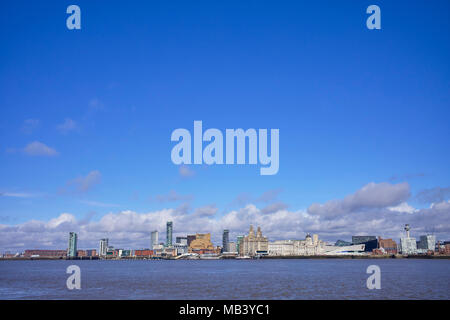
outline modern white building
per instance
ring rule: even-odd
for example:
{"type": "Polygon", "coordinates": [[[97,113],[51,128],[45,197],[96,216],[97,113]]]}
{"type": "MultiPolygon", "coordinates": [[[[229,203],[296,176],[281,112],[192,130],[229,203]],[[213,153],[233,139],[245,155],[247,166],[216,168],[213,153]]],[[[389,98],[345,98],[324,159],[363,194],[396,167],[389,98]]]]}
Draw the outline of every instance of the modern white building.
{"type": "Polygon", "coordinates": [[[417,246],[416,239],[414,238],[402,238],[400,239],[401,253],[404,254],[416,254],[417,252],[417,246]]]}
{"type": "Polygon", "coordinates": [[[328,245],[319,239],[316,233],[312,237],[308,234],[304,240],[282,240],[274,241],[269,243],[269,256],[303,256],[326,255],[347,255],[364,254],[364,244],[357,245],[343,246],[328,245]]]}
{"type": "Polygon", "coordinates": [[[410,228],[409,224],[406,224],[404,229],[406,232],[406,237],[400,239],[400,243],[401,253],[404,254],[416,254],[417,252],[417,243],[415,238],[410,237],[410,228]]]}
{"type": "Polygon", "coordinates": [[[176,237],[176,243],[180,244],[187,245],[187,237],[176,237]]]}
{"type": "Polygon", "coordinates": [[[151,232],[150,251],[151,250],[155,249],[155,246],[158,245],[158,231],[154,230],[156,231],[151,232]]]}
{"type": "Polygon", "coordinates": [[[100,240],[99,251],[99,256],[106,256],[108,249],[108,239],[106,238],[100,240]]]}
{"type": "Polygon", "coordinates": [[[366,254],[365,251],[365,244],[357,244],[355,245],[343,246],[327,245],[323,246],[323,252],[320,254],[327,255],[362,255],[366,254]]]}
{"type": "Polygon", "coordinates": [[[435,251],[436,241],[436,236],[434,235],[422,235],[421,237],[420,235],[420,239],[419,243],[418,248],[419,249],[426,251],[430,251],[428,250],[435,251]]]}
{"type": "Polygon", "coordinates": [[[180,255],[188,253],[188,248],[187,244],[181,243],[177,243],[173,244],[173,247],[176,251],[177,255],[180,255]]]}

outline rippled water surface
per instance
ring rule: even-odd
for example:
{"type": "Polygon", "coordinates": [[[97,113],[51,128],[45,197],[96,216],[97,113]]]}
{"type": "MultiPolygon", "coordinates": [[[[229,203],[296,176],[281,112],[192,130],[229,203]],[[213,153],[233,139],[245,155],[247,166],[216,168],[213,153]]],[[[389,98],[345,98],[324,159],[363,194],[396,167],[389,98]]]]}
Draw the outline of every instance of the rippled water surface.
{"type": "Polygon", "coordinates": [[[245,261],[241,260],[179,261],[6,261],[0,261],[0,299],[450,299],[450,260],[387,259],[379,260],[369,260],[325,259],[323,260],[259,260],[245,261]],[[68,290],[66,286],[67,277],[66,268],[73,263],[81,268],[81,290],[68,290]],[[365,282],[369,276],[365,271],[370,264],[377,264],[381,269],[381,290],[368,290],[365,282]]]}

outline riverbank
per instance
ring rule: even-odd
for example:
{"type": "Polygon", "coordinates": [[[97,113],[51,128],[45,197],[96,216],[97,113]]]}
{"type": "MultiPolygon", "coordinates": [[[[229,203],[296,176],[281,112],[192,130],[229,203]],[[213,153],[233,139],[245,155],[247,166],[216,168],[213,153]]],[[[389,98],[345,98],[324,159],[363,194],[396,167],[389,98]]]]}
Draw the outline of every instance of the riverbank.
{"type": "MultiPolygon", "coordinates": [[[[332,255],[322,256],[319,255],[315,256],[263,256],[257,259],[267,260],[286,259],[450,259],[450,255],[379,255],[332,255]]],[[[159,258],[161,257],[131,257],[111,258],[89,257],[78,257],[74,258],[58,257],[14,257],[10,258],[0,258],[0,261],[29,260],[84,260],[82,261],[91,260],[111,260],[115,261],[120,260],[178,260],[173,257],[159,258]]],[[[222,260],[238,260],[238,259],[227,257],[222,260]]],[[[211,260],[209,259],[193,259],[196,260],[211,260]]],[[[181,260],[190,260],[188,259],[178,259],[181,260]]]]}

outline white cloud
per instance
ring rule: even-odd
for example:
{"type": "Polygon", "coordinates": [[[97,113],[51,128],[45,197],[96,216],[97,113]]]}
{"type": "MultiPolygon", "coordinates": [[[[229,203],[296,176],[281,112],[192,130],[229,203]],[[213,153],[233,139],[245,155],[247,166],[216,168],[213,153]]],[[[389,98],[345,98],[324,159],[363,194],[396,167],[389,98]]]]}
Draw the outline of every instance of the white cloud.
{"type": "MultiPolygon", "coordinates": [[[[214,243],[220,244],[223,229],[229,229],[231,239],[247,233],[250,225],[261,227],[263,234],[271,240],[282,239],[303,239],[306,233],[317,233],[321,239],[333,242],[339,239],[350,240],[352,235],[373,235],[396,240],[402,235],[404,224],[408,223],[412,226],[411,234],[417,238],[423,234],[434,232],[439,240],[448,240],[450,236],[450,201],[437,202],[425,209],[415,209],[403,201],[397,203],[397,199],[402,199],[407,188],[396,186],[383,186],[384,191],[380,191],[378,187],[370,186],[377,196],[386,195],[385,188],[398,196],[389,195],[389,200],[379,199],[375,201],[367,194],[362,195],[358,190],[349,198],[351,203],[339,204],[340,214],[332,216],[313,213],[303,210],[289,210],[283,205],[275,204],[271,207],[259,208],[253,204],[246,205],[237,210],[232,210],[220,215],[215,205],[210,205],[192,209],[188,204],[184,203],[177,207],[142,213],[127,210],[105,214],[97,222],[86,219],[77,220],[73,214],[64,213],[48,221],[31,220],[17,225],[0,225],[0,250],[23,250],[27,248],[67,248],[68,231],[78,232],[80,248],[97,248],[99,239],[108,237],[113,246],[125,248],[139,248],[148,247],[150,230],[159,230],[163,239],[167,221],[173,221],[174,236],[210,232],[214,243]]],[[[368,188],[363,188],[366,193],[368,188]]]]}
{"type": "Polygon", "coordinates": [[[418,211],[418,210],[411,206],[407,203],[406,202],[402,202],[402,203],[396,206],[386,208],[391,211],[410,213],[413,213],[418,211]]]}
{"type": "Polygon", "coordinates": [[[63,123],[59,124],[57,127],[58,131],[59,131],[64,134],[66,134],[73,130],[77,129],[77,123],[73,120],[69,118],[66,118],[63,123]]]}
{"type": "Polygon", "coordinates": [[[72,226],[72,225],[76,224],[76,220],[74,216],[68,213],[62,213],[61,215],[56,218],[52,219],[51,220],[47,222],[46,227],[50,229],[54,229],[59,227],[64,224],[72,226]]]}
{"type": "Polygon", "coordinates": [[[343,199],[329,201],[324,204],[313,203],[308,209],[309,214],[318,215],[325,218],[331,218],[365,209],[377,209],[395,206],[407,200],[410,195],[410,188],[408,183],[391,184],[385,182],[377,184],[372,182],[366,185],[352,194],[347,196],[343,199]]]}
{"type": "Polygon", "coordinates": [[[29,143],[23,150],[24,153],[31,156],[54,156],[58,155],[58,152],[54,149],[38,141],[36,141],[29,143]]]}

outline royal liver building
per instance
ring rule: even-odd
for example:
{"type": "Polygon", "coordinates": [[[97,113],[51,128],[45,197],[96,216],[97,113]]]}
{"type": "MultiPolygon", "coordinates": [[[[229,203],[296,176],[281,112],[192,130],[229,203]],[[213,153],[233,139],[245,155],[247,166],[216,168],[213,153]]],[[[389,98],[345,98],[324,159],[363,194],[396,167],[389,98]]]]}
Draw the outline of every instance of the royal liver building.
{"type": "Polygon", "coordinates": [[[245,236],[242,241],[242,245],[240,247],[240,255],[247,256],[254,256],[262,254],[267,254],[268,250],[268,239],[262,236],[262,232],[259,226],[255,235],[253,228],[251,224],[248,236],[245,236]]]}

